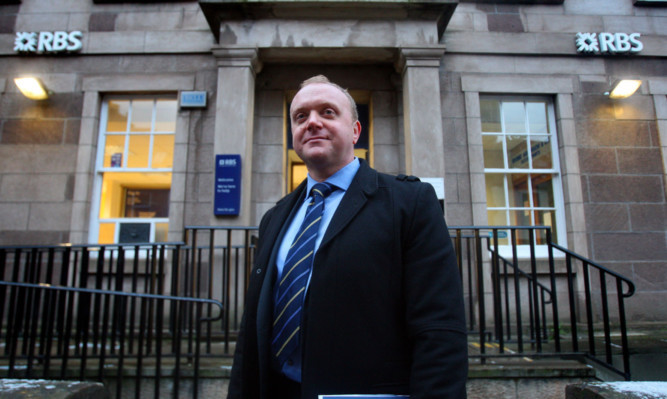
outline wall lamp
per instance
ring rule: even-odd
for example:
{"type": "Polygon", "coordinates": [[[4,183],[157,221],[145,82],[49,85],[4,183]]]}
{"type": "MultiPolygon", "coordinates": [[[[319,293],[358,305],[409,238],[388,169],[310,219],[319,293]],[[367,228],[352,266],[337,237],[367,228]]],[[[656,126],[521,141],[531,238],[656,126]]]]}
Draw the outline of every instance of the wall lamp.
{"type": "Polygon", "coordinates": [[[21,93],[28,98],[34,100],[43,100],[48,99],[50,92],[43,84],[38,78],[32,77],[24,77],[20,78],[15,78],[14,81],[21,93]]]}
{"type": "Polygon", "coordinates": [[[611,99],[622,99],[627,98],[633,95],[641,85],[642,81],[641,80],[637,80],[623,79],[615,82],[611,91],[607,93],[611,99]]]}

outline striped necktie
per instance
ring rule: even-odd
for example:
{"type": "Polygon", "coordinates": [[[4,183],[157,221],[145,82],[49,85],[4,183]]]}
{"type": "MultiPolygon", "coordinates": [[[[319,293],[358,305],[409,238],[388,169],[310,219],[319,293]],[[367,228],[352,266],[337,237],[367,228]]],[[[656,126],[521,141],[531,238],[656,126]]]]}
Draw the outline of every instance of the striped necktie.
{"type": "Polygon", "coordinates": [[[324,207],[324,199],[333,191],[333,187],[326,183],[316,183],[311,191],[312,199],[307,208],[306,215],[288,252],[282,272],[274,290],[274,318],[271,348],[273,356],[277,358],[278,364],[283,365],[298,346],[299,342],[301,323],[301,317],[307,284],[312,266],[317,235],[324,207]]]}

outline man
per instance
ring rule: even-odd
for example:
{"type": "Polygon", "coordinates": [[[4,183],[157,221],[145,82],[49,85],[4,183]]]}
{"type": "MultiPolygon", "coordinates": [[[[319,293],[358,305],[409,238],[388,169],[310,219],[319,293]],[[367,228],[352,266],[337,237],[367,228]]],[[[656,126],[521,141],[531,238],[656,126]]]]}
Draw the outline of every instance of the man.
{"type": "Polygon", "coordinates": [[[307,166],[308,178],[296,190],[279,201],[260,222],[258,247],[248,289],[245,312],[236,349],[228,397],[234,399],[314,399],[323,394],[386,394],[409,395],[414,399],[437,398],[464,398],[467,372],[467,345],[461,286],[453,249],[439,204],[431,186],[413,177],[384,175],[370,168],[367,163],[354,157],[354,148],[361,131],[354,102],[348,92],[321,75],[304,82],[292,102],[290,112],[294,149],[307,166]]]}

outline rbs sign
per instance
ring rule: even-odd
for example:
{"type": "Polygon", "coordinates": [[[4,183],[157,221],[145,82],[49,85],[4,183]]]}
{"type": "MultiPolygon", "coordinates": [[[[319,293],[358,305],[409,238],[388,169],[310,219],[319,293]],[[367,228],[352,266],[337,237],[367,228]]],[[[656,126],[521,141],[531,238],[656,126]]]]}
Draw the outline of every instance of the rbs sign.
{"type": "Polygon", "coordinates": [[[81,31],[66,32],[62,31],[54,32],[16,32],[14,51],[25,53],[52,53],[75,52],[81,50],[82,46],[82,39],[83,35],[81,31]]]}
{"type": "Polygon", "coordinates": [[[643,44],[640,40],[640,33],[634,33],[629,34],[623,33],[614,33],[602,32],[598,34],[594,33],[583,33],[579,32],[576,36],[575,43],[577,47],[577,52],[582,53],[620,54],[637,53],[643,49],[643,44]]]}

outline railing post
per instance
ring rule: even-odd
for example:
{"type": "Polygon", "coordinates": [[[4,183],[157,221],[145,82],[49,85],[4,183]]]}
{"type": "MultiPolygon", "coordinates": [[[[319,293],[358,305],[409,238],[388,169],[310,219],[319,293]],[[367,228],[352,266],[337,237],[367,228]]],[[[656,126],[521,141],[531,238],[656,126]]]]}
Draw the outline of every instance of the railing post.
{"type": "Polygon", "coordinates": [[[566,260],[565,260],[567,272],[568,290],[568,295],[570,311],[571,336],[572,342],[572,349],[575,353],[579,351],[578,338],[578,333],[576,311],[575,303],[574,286],[573,282],[574,278],[572,270],[572,264],[571,260],[572,258],[570,254],[566,254],[566,260]]]}
{"type": "Polygon", "coordinates": [[[521,310],[520,285],[520,278],[517,247],[516,227],[510,230],[511,236],[513,264],[515,265],[514,270],[515,309],[516,313],[517,336],[518,352],[523,354],[523,331],[521,310]]]}
{"type": "Polygon", "coordinates": [[[478,297],[479,295],[479,337],[480,345],[481,363],[486,364],[486,359],[484,355],[486,351],[485,343],[485,303],[484,284],[483,280],[484,276],[483,269],[482,246],[479,231],[477,228],[474,232],[474,236],[476,251],[477,279],[478,297]]]}
{"type": "Polygon", "coordinates": [[[552,242],[552,236],[551,227],[546,227],[546,235],[548,250],[548,259],[549,263],[551,295],[552,305],[552,310],[554,334],[556,352],[561,352],[560,337],[560,330],[558,306],[557,292],[555,278],[555,269],[552,242]]]}
{"type": "Polygon", "coordinates": [[[621,333],[622,351],[623,362],[624,370],[625,376],[624,374],[625,379],[629,381],[631,378],[629,356],[629,349],[627,333],[626,319],[624,303],[624,295],[622,287],[622,280],[616,277],[617,286],[617,290],[619,313],[621,333]]]}
{"type": "Polygon", "coordinates": [[[529,232],[529,240],[531,264],[531,274],[533,279],[532,284],[532,297],[534,302],[533,306],[534,316],[534,321],[536,348],[538,353],[542,353],[542,344],[540,315],[540,311],[538,289],[538,280],[536,260],[534,235],[535,235],[534,231],[532,228],[528,230],[529,232]]]}
{"type": "Polygon", "coordinates": [[[504,353],[503,321],[501,293],[500,272],[498,238],[498,229],[495,227],[492,231],[493,237],[493,247],[491,263],[492,273],[492,289],[494,318],[494,330],[499,346],[500,353],[504,353]]]}

